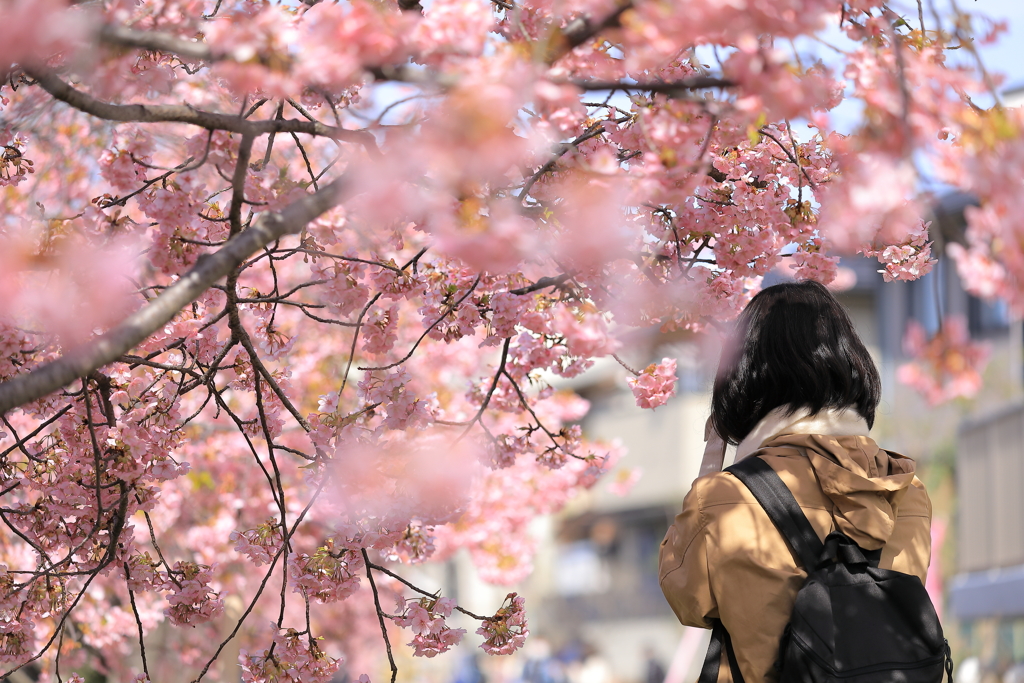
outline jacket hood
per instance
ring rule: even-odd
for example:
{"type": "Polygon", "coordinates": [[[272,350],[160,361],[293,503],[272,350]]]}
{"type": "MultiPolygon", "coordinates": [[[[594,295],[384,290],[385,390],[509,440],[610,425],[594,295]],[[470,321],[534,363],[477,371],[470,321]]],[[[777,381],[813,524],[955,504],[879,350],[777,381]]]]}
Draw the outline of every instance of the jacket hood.
{"type": "Polygon", "coordinates": [[[779,434],[762,444],[762,448],[796,447],[806,454],[824,493],[834,503],[834,518],[838,529],[867,551],[882,547],[887,542],[893,531],[900,501],[915,478],[915,462],[902,455],[881,449],[868,436],[847,436],[812,434],[779,434]]]}

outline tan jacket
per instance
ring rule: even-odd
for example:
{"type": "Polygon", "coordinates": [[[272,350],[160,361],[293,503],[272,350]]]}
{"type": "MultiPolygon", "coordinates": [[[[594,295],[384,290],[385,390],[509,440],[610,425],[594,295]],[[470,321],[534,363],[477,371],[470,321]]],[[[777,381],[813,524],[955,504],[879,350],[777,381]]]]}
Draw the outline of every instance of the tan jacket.
{"type": "MultiPolygon", "coordinates": [[[[709,619],[720,618],[729,633],[746,683],[774,683],[779,640],[792,611],[795,596],[806,576],[777,530],[747,488],[728,472],[718,472],[696,479],[660,549],[660,580],[665,596],[682,624],[710,629],[709,619]]],[[[841,530],[868,551],[884,546],[880,566],[918,576],[924,582],[929,562],[931,503],[922,483],[915,477],[913,460],[881,449],[867,436],[833,436],[789,433],[772,437],[759,452],[785,482],[822,540],[831,530],[841,530]]],[[[719,683],[732,682],[729,668],[723,656],[719,683]]]]}

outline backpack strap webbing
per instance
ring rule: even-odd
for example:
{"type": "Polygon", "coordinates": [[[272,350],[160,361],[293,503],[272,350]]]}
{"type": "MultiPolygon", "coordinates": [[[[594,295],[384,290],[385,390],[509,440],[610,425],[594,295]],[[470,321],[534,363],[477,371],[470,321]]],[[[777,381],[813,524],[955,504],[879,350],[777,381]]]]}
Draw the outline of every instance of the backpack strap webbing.
{"type": "Polygon", "coordinates": [[[697,683],[717,683],[719,674],[723,650],[725,651],[734,683],[745,683],[733,650],[728,632],[719,620],[715,620],[709,646],[699,678],[697,683]]]}
{"type": "Polygon", "coordinates": [[[824,545],[813,528],[790,491],[772,467],[759,457],[752,455],[725,469],[739,479],[750,491],[789,545],[796,557],[808,573],[813,572],[819,562],[824,550],[824,545]]]}
{"type": "MultiPolygon", "coordinates": [[[[809,573],[815,569],[824,551],[824,546],[789,489],[770,465],[757,456],[750,456],[724,470],[733,474],[749,489],[788,544],[796,557],[809,573]]],[[[713,628],[711,640],[698,683],[717,683],[719,675],[722,652],[726,653],[734,683],[744,683],[727,630],[720,621],[716,621],[713,628]]]]}

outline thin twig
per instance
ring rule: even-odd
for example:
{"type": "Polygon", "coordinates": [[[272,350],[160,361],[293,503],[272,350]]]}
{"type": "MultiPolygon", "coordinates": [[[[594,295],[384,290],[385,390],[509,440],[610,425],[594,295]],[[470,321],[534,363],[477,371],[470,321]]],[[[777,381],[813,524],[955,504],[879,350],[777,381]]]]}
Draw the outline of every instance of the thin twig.
{"type": "Polygon", "coordinates": [[[397,677],[398,669],[394,657],[391,644],[387,632],[385,618],[385,614],[381,608],[379,593],[373,578],[372,571],[374,565],[370,562],[368,554],[365,548],[360,548],[363,557],[369,584],[373,595],[375,607],[382,635],[385,645],[391,672],[391,683],[395,683],[397,677]]]}
{"type": "Polygon", "coordinates": [[[126,577],[126,584],[129,595],[131,607],[136,621],[139,637],[139,641],[143,670],[148,680],[152,681],[149,670],[144,640],[144,631],[143,626],[135,600],[135,596],[130,584],[131,578],[129,566],[126,561],[123,565],[126,577]]]}
{"type": "Polygon", "coordinates": [[[457,444],[467,435],[474,424],[481,420],[497,387],[500,378],[505,369],[506,364],[511,341],[511,337],[507,337],[504,341],[497,371],[494,376],[490,387],[475,416],[471,419],[462,433],[453,443],[457,444]]]}
{"type": "Polygon", "coordinates": [[[414,353],[419,345],[433,329],[460,306],[473,292],[481,280],[481,276],[478,275],[466,293],[459,299],[433,323],[429,326],[417,340],[407,354],[401,359],[393,363],[383,366],[359,367],[358,370],[369,371],[384,370],[393,368],[407,361],[414,353]]]}
{"type": "Polygon", "coordinates": [[[736,86],[737,82],[730,79],[707,76],[694,76],[676,81],[660,81],[632,83],[617,81],[570,80],[566,82],[586,91],[620,90],[624,91],[641,91],[655,93],[661,93],[670,95],[683,93],[690,90],[716,88],[724,88],[736,86]]]}
{"type": "MultiPolygon", "coordinates": [[[[439,597],[440,591],[431,593],[413,584],[406,579],[382,566],[371,563],[366,555],[364,549],[364,560],[368,569],[372,569],[381,572],[405,585],[415,591],[426,597],[435,598],[439,597]]],[[[457,605],[453,608],[474,619],[487,622],[488,618],[477,615],[457,605]]]]}
{"type": "Polygon", "coordinates": [[[614,360],[618,362],[618,364],[635,376],[639,376],[641,373],[633,368],[629,365],[624,362],[617,354],[613,353],[611,355],[614,360]]]}
{"type": "Polygon", "coordinates": [[[812,189],[816,189],[816,185],[809,175],[807,171],[800,162],[798,157],[799,151],[795,147],[793,153],[775,136],[765,128],[761,128],[758,132],[767,137],[775,142],[802,174],[812,189]]]}

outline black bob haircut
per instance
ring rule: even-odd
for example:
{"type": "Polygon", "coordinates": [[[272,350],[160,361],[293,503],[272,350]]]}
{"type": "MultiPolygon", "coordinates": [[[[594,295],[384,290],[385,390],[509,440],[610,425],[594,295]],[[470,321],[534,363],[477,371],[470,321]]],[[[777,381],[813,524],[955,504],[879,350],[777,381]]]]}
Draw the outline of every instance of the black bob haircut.
{"type": "Polygon", "coordinates": [[[729,345],[724,350],[713,388],[711,421],[720,436],[729,443],[740,443],[771,410],[784,406],[791,412],[803,407],[813,414],[825,409],[854,409],[872,426],[881,392],[881,382],[877,368],[855,330],[846,310],[825,286],[812,280],[778,284],[764,289],[751,300],[739,317],[729,345]]]}

